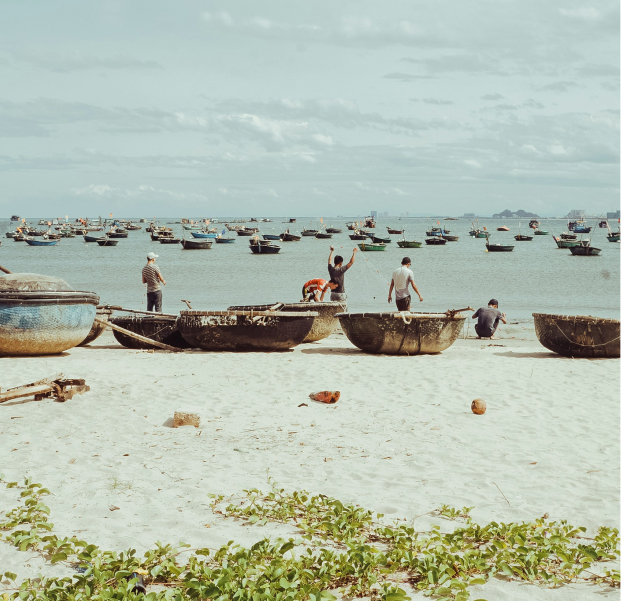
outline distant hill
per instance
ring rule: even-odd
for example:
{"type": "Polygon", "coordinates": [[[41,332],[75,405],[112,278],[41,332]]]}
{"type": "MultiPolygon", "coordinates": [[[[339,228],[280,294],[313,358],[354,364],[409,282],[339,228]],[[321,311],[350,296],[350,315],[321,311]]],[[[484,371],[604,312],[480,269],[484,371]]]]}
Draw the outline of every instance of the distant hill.
{"type": "Polygon", "coordinates": [[[539,218],[539,215],[529,212],[520,209],[514,212],[507,209],[502,212],[491,216],[494,218],[526,218],[530,219],[535,218],[539,218]]]}

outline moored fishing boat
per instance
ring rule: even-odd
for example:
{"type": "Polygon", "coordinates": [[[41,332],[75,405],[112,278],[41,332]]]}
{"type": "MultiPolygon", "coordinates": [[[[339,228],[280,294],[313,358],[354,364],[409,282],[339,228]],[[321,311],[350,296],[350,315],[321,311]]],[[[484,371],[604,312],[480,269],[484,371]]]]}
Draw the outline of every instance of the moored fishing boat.
{"type": "Polygon", "coordinates": [[[160,244],[179,244],[181,241],[181,239],[173,236],[163,236],[165,237],[160,236],[159,241],[160,244]]]}
{"type": "Polygon", "coordinates": [[[389,234],[399,234],[399,235],[404,233],[404,230],[402,229],[397,229],[389,227],[387,227],[388,233],[389,234]]]}
{"type": "Polygon", "coordinates": [[[422,246],[422,242],[420,242],[413,240],[409,241],[404,239],[402,240],[397,241],[397,245],[401,248],[419,248],[422,246]]]}
{"type": "Polygon", "coordinates": [[[234,243],[236,239],[220,236],[216,238],[215,237],[215,242],[221,244],[230,243],[234,243]]]}
{"type": "Polygon", "coordinates": [[[187,342],[193,347],[211,351],[282,351],[290,349],[301,343],[311,330],[314,321],[319,313],[313,311],[301,312],[269,311],[182,311],[177,323],[179,330],[187,342]]]}
{"type": "Polygon", "coordinates": [[[341,313],[336,315],[346,335],[353,344],[364,352],[376,354],[388,354],[411,355],[439,353],[451,346],[457,338],[463,326],[466,316],[460,312],[442,313],[386,312],[378,313],[341,313]]]}
{"type": "Polygon", "coordinates": [[[61,353],[80,344],[88,335],[94,322],[99,298],[95,293],[73,290],[66,281],[53,277],[29,273],[17,273],[0,277],[0,355],[9,356],[48,355],[61,353]]]}
{"type": "Polygon", "coordinates": [[[600,318],[589,316],[574,316],[533,313],[536,335],[541,344],[548,349],[564,356],[578,358],[618,358],[620,354],[620,320],[600,318]]]}
{"type": "Polygon", "coordinates": [[[320,230],[313,229],[309,229],[303,228],[302,232],[301,233],[302,237],[314,237],[319,231],[320,230]]]}
{"type": "Polygon", "coordinates": [[[510,252],[514,250],[514,245],[496,244],[490,244],[489,239],[489,234],[486,241],[486,251],[491,252],[510,252]]]}
{"type": "Polygon", "coordinates": [[[510,231],[510,230],[507,226],[503,225],[504,226],[496,227],[497,231],[510,231]]]}
{"type": "Polygon", "coordinates": [[[534,229],[534,235],[549,235],[549,232],[545,230],[542,230],[538,228],[534,229]]]}
{"type": "Polygon", "coordinates": [[[96,340],[106,329],[106,324],[113,312],[108,306],[103,305],[101,306],[97,306],[95,320],[91,328],[91,329],[85,339],[76,346],[84,346],[96,340]]]}
{"type": "Polygon", "coordinates": [[[271,234],[263,234],[262,236],[264,240],[267,240],[276,241],[281,239],[281,235],[271,234]]]}
{"type": "Polygon", "coordinates": [[[519,235],[515,235],[514,238],[517,241],[532,241],[534,238],[534,236],[525,235],[521,234],[517,234],[519,235]]]}
{"type": "Polygon", "coordinates": [[[104,238],[102,239],[98,239],[96,243],[100,246],[114,246],[118,245],[118,240],[116,240],[108,238],[104,238]]]}
{"type": "Polygon", "coordinates": [[[373,243],[381,243],[385,244],[393,242],[392,241],[390,237],[383,237],[377,236],[373,234],[370,234],[370,238],[373,243]]]}
{"type": "Polygon", "coordinates": [[[369,235],[358,230],[354,230],[354,234],[350,234],[349,236],[351,240],[366,240],[369,236],[369,235]]]}
{"type": "Polygon", "coordinates": [[[570,247],[569,249],[572,255],[577,256],[598,256],[602,250],[600,248],[592,247],[589,240],[583,240],[578,243],[578,245],[570,247]]]}
{"type": "Polygon", "coordinates": [[[607,236],[607,240],[610,242],[619,242],[620,240],[621,233],[620,231],[614,232],[611,231],[607,236]]]}
{"type": "Polygon", "coordinates": [[[26,237],[25,240],[28,245],[35,246],[53,246],[57,244],[59,240],[57,239],[51,239],[51,240],[43,238],[39,239],[31,237],[26,237]]]}
{"type": "Polygon", "coordinates": [[[361,250],[365,252],[372,251],[384,251],[387,245],[383,243],[367,243],[363,242],[358,244],[358,246],[361,250]]]}
{"type": "Polygon", "coordinates": [[[447,240],[443,238],[438,236],[433,236],[435,237],[430,237],[425,239],[425,243],[428,245],[445,245],[447,242],[447,240]]]}
{"type": "Polygon", "coordinates": [[[95,237],[97,236],[84,235],[83,237],[85,242],[90,243],[99,242],[97,241],[102,240],[106,238],[104,237],[95,237]]]}
{"type": "Polygon", "coordinates": [[[459,240],[459,236],[455,235],[450,235],[445,233],[442,236],[443,239],[449,242],[455,242],[459,240]]]}
{"type": "Polygon", "coordinates": [[[213,240],[207,239],[196,239],[192,240],[188,239],[182,239],[181,242],[182,248],[187,250],[192,249],[210,249],[213,243],[213,240]]]}
{"type": "Polygon", "coordinates": [[[268,240],[259,240],[256,238],[250,239],[250,249],[253,254],[278,254],[282,248],[280,246],[272,244],[272,242],[268,240]]]}
{"type": "Polygon", "coordinates": [[[249,237],[254,235],[255,233],[255,229],[253,228],[245,228],[243,229],[238,229],[237,231],[237,235],[240,236],[244,236],[249,237]]]}
{"type": "Polygon", "coordinates": [[[563,239],[559,237],[552,236],[558,248],[565,249],[565,248],[569,248],[580,245],[580,242],[576,240],[569,240],[563,239]]]}
{"type": "Polygon", "coordinates": [[[214,239],[218,237],[218,234],[213,232],[193,231],[191,231],[191,233],[192,237],[196,238],[201,239],[209,238],[214,239]]]}
{"type": "MultiPolygon", "coordinates": [[[[172,315],[153,314],[155,315],[141,316],[117,317],[109,319],[110,323],[121,327],[134,333],[150,339],[159,342],[178,348],[189,348],[190,346],[181,334],[177,326],[177,317],[172,315]]],[[[133,349],[153,349],[153,346],[114,329],[113,334],[118,342],[125,347],[133,349]]]]}
{"type": "Polygon", "coordinates": [[[243,306],[231,306],[226,310],[233,311],[237,310],[246,311],[271,311],[304,313],[310,310],[319,314],[315,318],[311,329],[303,340],[303,343],[315,342],[327,338],[334,330],[340,321],[334,316],[338,313],[346,310],[346,304],[341,302],[326,301],[326,302],[277,303],[243,306]]]}
{"type": "Polygon", "coordinates": [[[335,234],[339,234],[342,233],[342,229],[337,228],[333,227],[327,227],[326,230],[327,233],[335,234]]]}
{"type": "Polygon", "coordinates": [[[325,232],[317,232],[314,236],[318,239],[330,239],[332,238],[332,234],[325,232]]]}
{"type": "Polygon", "coordinates": [[[560,238],[564,240],[577,240],[578,236],[577,234],[573,233],[564,232],[560,234],[560,238]]]}
{"type": "Polygon", "coordinates": [[[298,241],[302,240],[300,235],[292,234],[287,231],[282,234],[281,235],[281,240],[284,242],[289,242],[298,241]]]}

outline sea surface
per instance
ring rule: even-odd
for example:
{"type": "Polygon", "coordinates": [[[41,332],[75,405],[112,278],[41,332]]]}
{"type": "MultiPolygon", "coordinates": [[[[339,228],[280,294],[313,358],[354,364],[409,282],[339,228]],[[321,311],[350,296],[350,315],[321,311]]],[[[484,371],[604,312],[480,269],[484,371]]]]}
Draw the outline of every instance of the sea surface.
{"type": "MultiPolygon", "coordinates": [[[[395,234],[384,252],[358,252],[353,266],[346,274],[346,291],[351,312],[395,310],[395,305],[387,302],[391,274],[405,256],[410,256],[416,283],[425,301],[412,300],[412,310],[431,312],[483,306],[494,297],[510,320],[529,321],[533,312],[611,317],[619,319],[620,301],[620,244],[606,241],[607,230],[595,226],[590,235],[593,246],[603,249],[599,257],[573,257],[568,249],[558,249],[551,235],[535,237],[532,242],[513,242],[519,228],[518,221],[480,220],[479,227],[487,226],[491,243],[516,243],[511,253],[487,253],[484,240],[469,237],[470,220],[443,221],[448,231],[461,237],[443,246],[423,246],[418,249],[400,249],[395,242],[402,237],[395,234]],[[497,232],[496,228],[504,224],[510,228],[510,232],[497,232]]],[[[35,247],[4,237],[14,225],[7,220],[0,221],[0,265],[14,272],[31,272],[61,277],[77,290],[93,291],[100,295],[101,302],[136,309],[146,309],[146,288],[141,281],[141,271],[150,250],[159,255],[157,262],[167,283],[163,290],[163,311],[173,313],[187,308],[182,299],[189,300],[194,309],[222,310],[231,305],[300,301],[302,285],[309,279],[328,278],[327,263],[331,243],[347,263],[357,242],[349,239],[346,223],[352,219],[325,220],[326,225],[343,228],[328,241],[305,237],[300,242],[278,243],[283,248],[278,255],[255,255],[250,252],[248,239],[230,231],[225,235],[235,237],[235,244],[213,244],[211,250],[183,250],[180,245],[166,245],[152,241],[145,229],[131,232],[114,247],[101,247],[94,243],[85,243],[82,237],[61,240],[54,247],[35,247]]],[[[405,228],[406,239],[424,240],[426,231],[435,221],[413,218],[386,218],[377,220],[376,234],[386,236],[388,227],[405,228]]],[[[319,228],[319,220],[300,219],[294,224],[285,223],[285,218],[274,218],[273,222],[257,224],[263,233],[300,232],[303,227],[319,228]]],[[[566,230],[566,220],[541,220],[541,229],[557,235],[566,230]]],[[[180,238],[184,232],[179,223],[169,225],[180,238]]],[[[160,224],[179,221],[179,218],[162,218],[160,224]]],[[[521,222],[521,233],[530,232],[527,222],[521,222]]],[[[224,230],[225,218],[216,225],[224,230]]],[[[28,221],[36,228],[38,218],[28,221]]]]}

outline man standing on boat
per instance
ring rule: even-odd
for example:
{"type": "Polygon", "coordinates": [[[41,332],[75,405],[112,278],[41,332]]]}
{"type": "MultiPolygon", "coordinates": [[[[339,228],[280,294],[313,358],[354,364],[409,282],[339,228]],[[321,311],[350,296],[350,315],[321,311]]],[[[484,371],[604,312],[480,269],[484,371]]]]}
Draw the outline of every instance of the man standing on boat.
{"type": "Polygon", "coordinates": [[[162,291],[160,285],[160,281],[163,285],[167,285],[161,274],[159,267],[155,264],[155,260],[159,256],[150,251],[147,255],[148,262],[142,270],[142,280],[143,284],[147,284],[147,311],[162,312],[162,291]]]}
{"type": "Polygon", "coordinates": [[[332,289],[330,297],[330,301],[333,301],[345,303],[347,296],[345,293],[344,278],[345,273],[354,263],[355,259],[355,255],[359,248],[354,248],[350,262],[343,267],[343,257],[339,255],[334,256],[334,265],[331,264],[334,247],[330,245],[330,252],[328,260],[328,269],[331,280],[335,281],[337,284],[336,288],[332,289]]]}
{"type": "Polygon", "coordinates": [[[404,257],[400,268],[396,269],[393,273],[388,296],[388,302],[392,303],[392,295],[393,287],[395,290],[395,298],[398,311],[409,311],[411,299],[408,288],[411,283],[412,288],[419,298],[421,303],[423,299],[419,292],[414,281],[414,273],[410,270],[411,260],[409,257],[404,257]]]}
{"type": "Polygon", "coordinates": [[[495,339],[494,336],[500,320],[506,325],[506,313],[501,313],[498,309],[498,301],[495,299],[491,299],[488,304],[488,308],[479,308],[473,316],[473,319],[478,318],[478,322],[474,325],[477,335],[477,339],[486,338],[495,339]]]}

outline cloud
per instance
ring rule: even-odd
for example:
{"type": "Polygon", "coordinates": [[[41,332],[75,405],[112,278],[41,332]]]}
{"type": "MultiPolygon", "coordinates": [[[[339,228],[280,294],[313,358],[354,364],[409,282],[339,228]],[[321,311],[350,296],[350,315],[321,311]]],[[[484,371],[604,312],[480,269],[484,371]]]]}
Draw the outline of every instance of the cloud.
{"type": "Polygon", "coordinates": [[[437,57],[423,58],[425,59],[405,57],[400,61],[418,65],[428,72],[433,74],[458,72],[461,73],[490,73],[498,75],[508,75],[507,70],[498,64],[498,57],[473,53],[460,53],[456,54],[445,54],[437,57]]]}
{"type": "Polygon", "coordinates": [[[550,91],[558,93],[564,93],[568,92],[570,88],[576,88],[580,86],[572,81],[558,81],[543,86],[536,89],[539,91],[550,91]]]}
{"type": "Polygon", "coordinates": [[[139,185],[133,188],[128,188],[114,187],[107,184],[91,184],[82,188],[75,188],[70,191],[76,196],[91,197],[109,197],[112,199],[129,199],[148,202],[169,201],[187,201],[194,202],[207,200],[206,196],[202,194],[183,192],[155,187],[144,184],[139,185]]]}
{"type": "Polygon", "coordinates": [[[620,72],[619,67],[607,64],[598,64],[588,63],[576,68],[577,74],[582,77],[609,77],[619,79],[620,72]]]}
{"type": "Polygon", "coordinates": [[[562,16],[570,18],[575,19],[590,21],[599,19],[601,17],[601,13],[593,7],[583,7],[576,9],[559,9],[559,12],[562,16]]]}
{"type": "Polygon", "coordinates": [[[152,60],[142,60],[122,55],[104,58],[84,55],[78,52],[70,54],[61,54],[51,51],[40,53],[29,51],[16,51],[11,54],[14,60],[30,64],[39,68],[45,69],[60,73],[94,69],[112,69],[116,70],[123,69],[142,70],[163,69],[160,64],[152,60]]]}
{"type": "Polygon", "coordinates": [[[383,76],[383,78],[395,80],[403,82],[409,82],[424,79],[430,79],[433,77],[426,75],[416,75],[407,73],[399,72],[392,72],[383,76]]]}
{"type": "Polygon", "coordinates": [[[486,100],[491,101],[500,100],[504,98],[504,96],[500,94],[496,93],[494,94],[486,94],[482,96],[481,97],[482,100],[486,100]]]}

